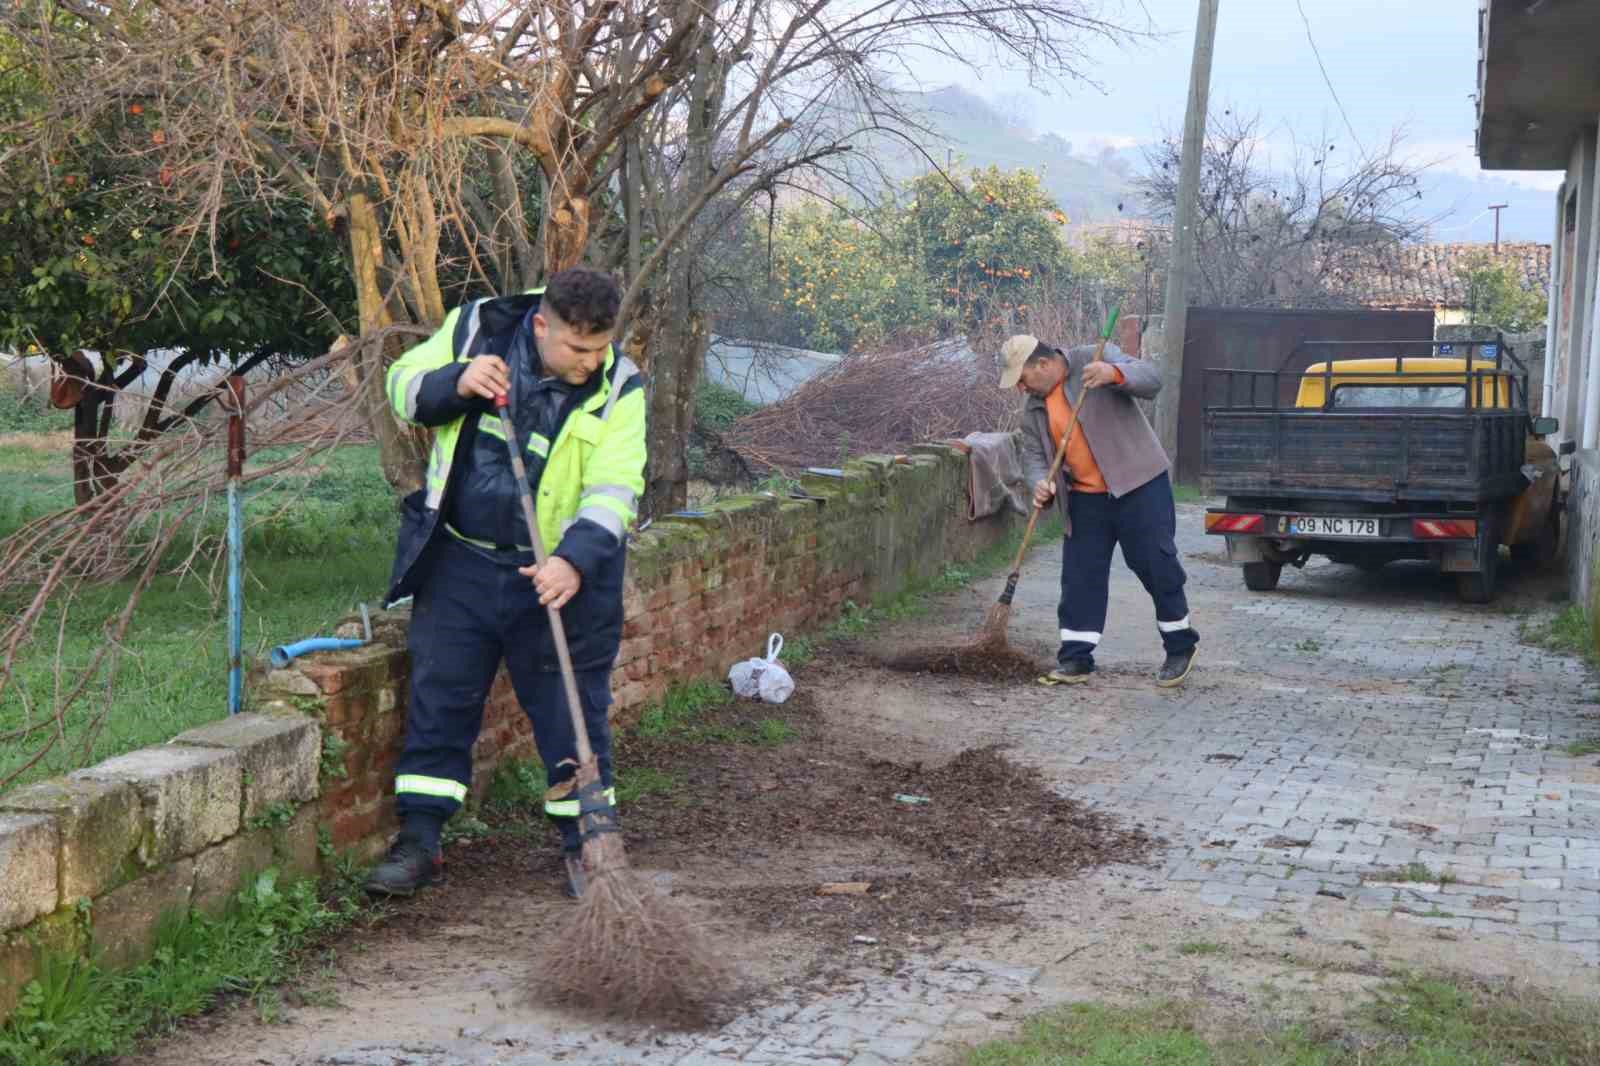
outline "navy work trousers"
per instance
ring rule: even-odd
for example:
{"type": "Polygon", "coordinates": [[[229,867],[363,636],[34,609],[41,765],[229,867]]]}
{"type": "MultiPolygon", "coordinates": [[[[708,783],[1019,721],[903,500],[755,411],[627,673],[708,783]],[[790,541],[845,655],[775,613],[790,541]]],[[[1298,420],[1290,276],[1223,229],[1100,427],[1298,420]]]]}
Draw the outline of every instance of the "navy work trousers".
{"type": "MultiPolygon", "coordinates": [[[[411,682],[405,741],[396,774],[397,807],[402,819],[413,811],[447,818],[459,808],[467,794],[472,768],[471,750],[480,730],[485,700],[503,658],[518,700],[529,718],[550,787],[568,781],[575,773],[576,743],[560,673],[539,672],[523,650],[534,646],[533,636],[549,624],[530,580],[515,569],[532,561],[495,556],[446,536],[413,603],[408,645],[411,661],[411,682]]],[[[611,736],[607,714],[611,702],[609,669],[578,672],[577,681],[587,731],[605,789],[612,789],[611,736]]],[[[580,846],[576,821],[576,796],[546,799],[545,811],[554,818],[568,850],[580,846]]]]}
{"type": "Polygon", "coordinates": [[[1072,532],[1065,540],[1061,578],[1062,593],[1058,612],[1061,644],[1058,660],[1093,664],[1093,654],[1102,638],[1107,615],[1110,565],[1114,548],[1120,545],[1125,562],[1142,583],[1154,602],[1158,632],[1168,654],[1184,654],[1196,647],[1198,636],[1191,623],[1184,588],[1186,577],[1175,546],[1175,508],[1169,477],[1164,473],[1125,496],[1072,492],[1067,499],[1072,532]]]}

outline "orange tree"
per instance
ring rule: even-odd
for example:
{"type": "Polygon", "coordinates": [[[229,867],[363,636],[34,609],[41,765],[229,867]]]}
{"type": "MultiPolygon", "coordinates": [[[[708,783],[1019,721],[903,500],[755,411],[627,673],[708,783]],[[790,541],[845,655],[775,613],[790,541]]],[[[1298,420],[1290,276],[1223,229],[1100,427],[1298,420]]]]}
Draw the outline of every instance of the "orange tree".
{"type": "Polygon", "coordinates": [[[935,298],[948,314],[968,329],[977,329],[1009,312],[1025,312],[1029,292],[1066,274],[1067,255],[1059,234],[1067,219],[1031,171],[1004,172],[993,166],[986,169],[952,174],[930,173],[912,181],[905,230],[910,252],[922,263],[933,285],[935,298]]]}
{"type": "Polygon", "coordinates": [[[772,251],[772,304],[784,331],[783,344],[830,351],[847,351],[879,344],[898,330],[936,327],[938,316],[927,278],[903,241],[904,216],[892,210],[875,212],[861,220],[844,212],[808,205],[784,213],[775,230],[772,251]]]}

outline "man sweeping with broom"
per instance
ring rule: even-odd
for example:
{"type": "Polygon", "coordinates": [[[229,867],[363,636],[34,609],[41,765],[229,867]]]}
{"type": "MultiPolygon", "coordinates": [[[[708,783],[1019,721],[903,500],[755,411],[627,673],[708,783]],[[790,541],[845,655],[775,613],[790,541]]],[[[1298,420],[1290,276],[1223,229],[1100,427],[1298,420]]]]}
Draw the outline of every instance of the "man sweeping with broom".
{"type": "Polygon", "coordinates": [[[610,760],[610,673],[621,639],[625,531],[635,514],[646,459],[645,397],[637,367],[611,350],[621,294],[609,274],[574,268],[554,275],[542,291],[474,302],[451,312],[437,333],[393,364],[387,375],[388,398],[401,419],[435,429],[425,488],[405,501],[389,601],[414,596],[409,638],[411,685],[405,739],[395,782],[401,831],[386,859],[372,871],[365,887],[373,893],[407,896],[439,875],[441,827],[467,796],[484,701],[503,659],[549,775],[545,811],[561,830],[570,896],[584,895],[580,806],[573,781],[581,745],[569,714],[561,660],[568,659],[607,803],[614,803],[610,760]],[[531,537],[520,498],[527,489],[537,496],[537,539],[531,537]],[[518,454],[510,455],[497,404],[509,408],[518,454]],[[561,611],[566,637],[554,632],[547,608],[561,611]],[[556,545],[541,564],[530,542],[556,545]]]}
{"type": "Polygon", "coordinates": [[[1059,607],[1060,643],[1056,667],[1042,680],[1051,685],[1088,682],[1094,670],[1094,653],[1102,638],[1107,614],[1111,553],[1119,544],[1128,567],[1138,576],[1154,602],[1157,628],[1167,653],[1156,679],[1161,687],[1181,686],[1192,669],[1199,637],[1191,623],[1184,590],[1186,578],[1175,547],[1175,508],[1165,451],[1133,399],[1155,397],[1162,384],[1157,367],[1127,356],[1113,345],[1075,347],[1065,353],[1026,335],[1011,336],[1002,349],[1001,389],[1020,388],[1028,394],[1021,433],[1024,473],[1032,484],[1037,509],[1056,501],[1066,526],[1059,607]],[[1064,445],[1064,462],[1052,463],[1064,445]]]}

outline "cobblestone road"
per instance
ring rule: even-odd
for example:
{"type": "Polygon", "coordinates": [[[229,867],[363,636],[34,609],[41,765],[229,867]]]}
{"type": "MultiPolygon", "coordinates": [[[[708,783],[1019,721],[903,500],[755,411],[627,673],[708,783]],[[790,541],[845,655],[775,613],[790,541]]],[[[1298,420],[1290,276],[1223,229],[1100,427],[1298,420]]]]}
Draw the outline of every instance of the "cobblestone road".
{"type": "MultiPolygon", "coordinates": [[[[1447,582],[1423,568],[1394,567],[1374,576],[1326,564],[1287,574],[1276,594],[1249,594],[1200,529],[1199,508],[1180,512],[1180,549],[1191,576],[1191,605],[1202,636],[1202,658],[1188,686],[1175,694],[1156,690],[1150,677],[1159,655],[1149,601],[1118,560],[1101,672],[1087,689],[1022,690],[978,701],[972,688],[943,708],[933,689],[909,716],[875,722],[879,734],[934,733],[949,750],[999,739],[1068,795],[1098,802],[1161,833],[1171,844],[1158,868],[1104,872],[1084,882],[1018,887],[1036,921],[1027,937],[1098,921],[1128,898],[1162,901],[1223,920],[1296,921],[1313,928],[1377,917],[1449,940],[1500,939],[1536,965],[1600,964],[1600,764],[1564,753],[1569,742],[1600,733],[1594,684],[1579,663],[1523,644],[1521,626],[1551,614],[1552,579],[1513,578],[1506,601],[1492,609],[1459,607],[1447,582]]],[[[477,1021],[428,1020],[428,990],[412,991],[420,1022],[300,1041],[292,1052],[263,1043],[249,1062],[335,1066],[522,1066],[555,1062],[687,1066],[799,1063],[847,1066],[950,1061],[950,1050],[1068,994],[1040,977],[1036,953],[1020,939],[912,958],[891,976],[862,969],[827,988],[798,992],[709,1034],[618,1034],[543,1014],[493,1006],[477,1021]]],[[[1053,632],[1057,553],[1036,551],[1025,572],[1011,631],[1035,644],[1053,632]]],[[[969,631],[998,588],[992,581],[945,604],[943,632],[969,631]]],[[[509,1002],[503,977],[480,974],[472,1002],[509,1002]]],[[[1091,943],[1126,948],[1139,922],[1110,923],[1091,943]]],[[[941,617],[906,627],[898,636],[911,641],[941,628],[941,617]]]]}
{"type": "MultiPolygon", "coordinates": [[[[1112,669],[1097,685],[1107,710],[1061,716],[1014,724],[1007,732],[1020,751],[1077,795],[1153,819],[1173,842],[1165,880],[1243,918],[1272,909],[1305,910],[1318,898],[1395,912],[1427,926],[1555,942],[1591,964],[1600,963],[1600,759],[1566,755],[1568,743],[1600,734],[1596,686],[1579,662],[1528,646],[1519,637],[1531,618],[1549,616],[1552,579],[1512,578],[1496,608],[1460,606],[1449,583],[1423,567],[1395,566],[1373,575],[1326,563],[1288,572],[1274,594],[1248,593],[1191,511],[1179,522],[1203,653],[1190,684],[1176,697],[1151,690],[1143,673],[1127,673],[1127,660],[1154,661],[1148,600],[1127,575],[1117,584],[1112,624],[1100,658],[1112,669]]],[[[1037,582],[1026,589],[1038,604],[1047,588],[1037,582]]],[[[1045,577],[1036,558],[1031,577],[1045,577]]]]}

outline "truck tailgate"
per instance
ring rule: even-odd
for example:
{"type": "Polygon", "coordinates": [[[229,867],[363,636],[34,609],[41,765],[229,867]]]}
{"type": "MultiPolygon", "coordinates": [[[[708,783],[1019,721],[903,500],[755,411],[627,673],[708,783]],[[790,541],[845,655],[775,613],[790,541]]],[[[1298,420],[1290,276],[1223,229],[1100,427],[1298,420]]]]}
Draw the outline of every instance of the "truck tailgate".
{"type": "Polygon", "coordinates": [[[1418,496],[1469,500],[1492,498],[1515,491],[1522,417],[1513,411],[1430,413],[1345,413],[1322,411],[1212,410],[1205,414],[1204,474],[1213,492],[1235,495],[1268,495],[1294,491],[1318,496],[1381,499],[1418,496]]]}

